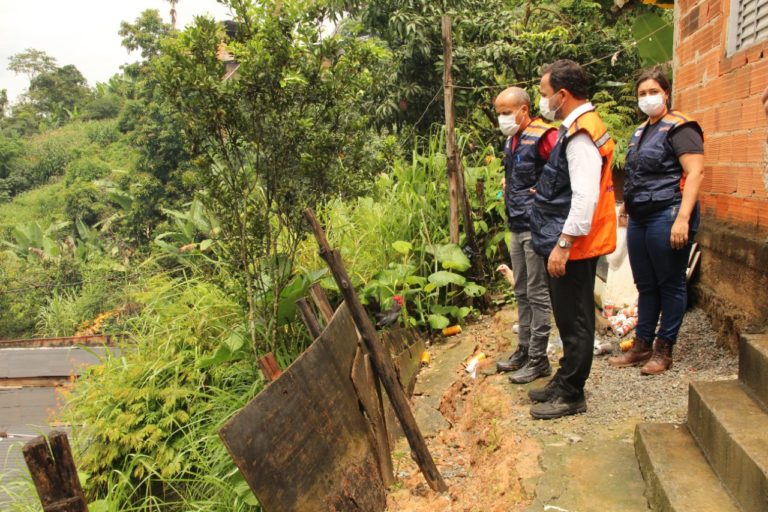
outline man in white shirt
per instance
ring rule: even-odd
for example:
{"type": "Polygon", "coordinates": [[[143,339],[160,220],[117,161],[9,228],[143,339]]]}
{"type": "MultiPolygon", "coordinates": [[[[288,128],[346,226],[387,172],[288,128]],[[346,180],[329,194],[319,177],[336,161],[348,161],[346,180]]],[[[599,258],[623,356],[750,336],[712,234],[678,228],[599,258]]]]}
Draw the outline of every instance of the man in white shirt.
{"type": "Polygon", "coordinates": [[[615,145],[595,109],[588,100],[588,80],[582,68],[571,60],[560,60],[545,68],[540,85],[540,111],[545,118],[562,120],[556,144],[536,186],[536,195],[530,217],[532,242],[535,251],[546,259],[553,312],[564,348],[559,370],[546,387],[529,391],[529,397],[536,403],[531,409],[532,417],[548,419],[585,412],[584,386],[591,369],[595,317],[593,293],[598,256],[614,251],[616,238],[615,200],[611,175],[611,166],[615,145]]]}

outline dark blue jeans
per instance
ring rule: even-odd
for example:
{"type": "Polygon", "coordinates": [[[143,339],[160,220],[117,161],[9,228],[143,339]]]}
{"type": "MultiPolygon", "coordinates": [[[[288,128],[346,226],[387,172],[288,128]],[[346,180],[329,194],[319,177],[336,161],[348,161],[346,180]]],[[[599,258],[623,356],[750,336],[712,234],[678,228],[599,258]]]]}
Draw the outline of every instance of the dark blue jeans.
{"type": "Polygon", "coordinates": [[[628,254],[635,283],[639,293],[638,304],[638,323],[636,327],[636,337],[646,341],[652,341],[657,337],[675,344],[687,304],[687,293],[686,270],[691,245],[699,225],[699,208],[698,203],[692,212],[689,224],[689,240],[687,245],[678,250],[672,248],[670,240],[671,230],[681,205],[675,204],[660,211],[645,216],[638,219],[630,216],[627,233],[628,254]]]}

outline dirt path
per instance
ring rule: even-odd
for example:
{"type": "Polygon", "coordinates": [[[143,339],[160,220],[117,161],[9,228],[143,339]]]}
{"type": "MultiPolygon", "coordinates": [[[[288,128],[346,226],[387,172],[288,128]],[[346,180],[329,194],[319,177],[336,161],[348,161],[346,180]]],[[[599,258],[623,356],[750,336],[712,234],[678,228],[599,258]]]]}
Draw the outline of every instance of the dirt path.
{"type": "Polygon", "coordinates": [[[480,512],[533,511],[571,512],[612,511],[632,512],[648,510],[643,494],[645,487],[634,456],[633,433],[637,422],[684,422],[687,406],[687,384],[692,380],[711,380],[736,377],[737,359],[715,347],[714,335],[703,313],[695,310],[687,315],[679,341],[675,368],[662,377],[640,377],[638,369],[616,370],[609,367],[605,357],[596,357],[586,391],[589,409],[586,414],[552,421],[533,421],[528,412],[530,405],[526,393],[529,386],[540,387],[543,380],[528,386],[513,386],[504,376],[492,373],[495,358],[507,354],[515,344],[511,330],[515,312],[507,307],[495,315],[467,328],[463,334],[431,347],[432,364],[420,374],[414,399],[417,418],[428,439],[429,447],[450,489],[447,495],[436,494],[428,488],[410,457],[407,443],[401,439],[396,448],[394,457],[398,482],[389,494],[388,510],[401,512],[442,511],[480,512]],[[460,364],[469,354],[479,351],[486,353],[486,375],[481,371],[474,380],[460,364]]]}

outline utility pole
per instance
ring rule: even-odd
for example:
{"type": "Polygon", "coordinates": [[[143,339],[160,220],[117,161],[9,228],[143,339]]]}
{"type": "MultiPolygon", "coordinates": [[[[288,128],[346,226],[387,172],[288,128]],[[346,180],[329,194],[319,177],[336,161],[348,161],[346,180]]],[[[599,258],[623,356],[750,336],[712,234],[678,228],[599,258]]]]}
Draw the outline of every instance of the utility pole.
{"type": "Polygon", "coordinates": [[[452,51],[451,18],[447,16],[442,16],[442,37],[444,52],[444,69],[443,74],[444,96],[444,106],[446,122],[446,138],[447,170],[449,182],[450,228],[450,243],[459,244],[459,215],[458,211],[460,184],[459,171],[460,171],[458,154],[455,135],[454,94],[452,79],[452,51]]]}
{"type": "Polygon", "coordinates": [[[446,124],[446,143],[447,167],[449,182],[450,206],[450,239],[451,243],[459,244],[459,230],[458,209],[461,208],[467,244],[471,251],[472,272],[475,279],[482,279],[484,275],[481,262],[481,258],[473,223],[472,214],[466,192],[463,169],[457,146],[455,128],[454,91],[452,76],[452,21],[450,16],[444,15],[442,19],[442,37],[444,52],[444,70],[443,74],[444,88],[444,104],[446,124]]]}

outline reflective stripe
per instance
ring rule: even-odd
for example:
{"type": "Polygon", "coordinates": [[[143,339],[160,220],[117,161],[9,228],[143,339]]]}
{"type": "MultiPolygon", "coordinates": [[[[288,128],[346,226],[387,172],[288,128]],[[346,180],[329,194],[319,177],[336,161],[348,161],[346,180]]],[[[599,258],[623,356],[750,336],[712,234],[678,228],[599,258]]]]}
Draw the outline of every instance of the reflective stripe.
{"type": "Polygon", "coordinates": [[[606,144],[610,139],[610,134],[606,131],[604,134],[595,141],[595,145],[599,148],[606,144]]]}

